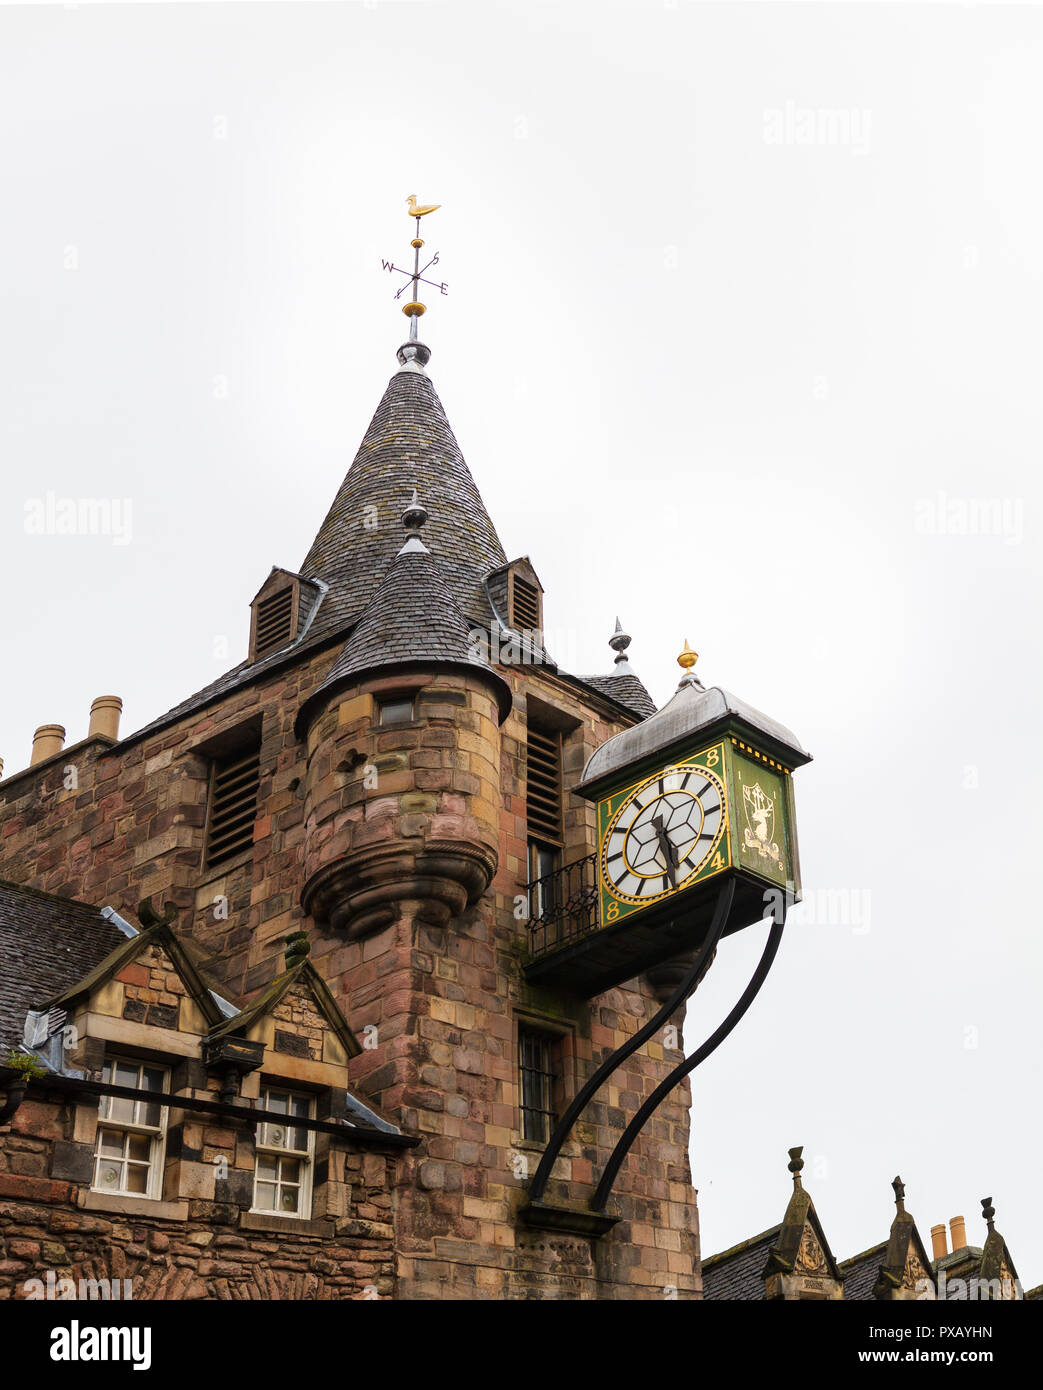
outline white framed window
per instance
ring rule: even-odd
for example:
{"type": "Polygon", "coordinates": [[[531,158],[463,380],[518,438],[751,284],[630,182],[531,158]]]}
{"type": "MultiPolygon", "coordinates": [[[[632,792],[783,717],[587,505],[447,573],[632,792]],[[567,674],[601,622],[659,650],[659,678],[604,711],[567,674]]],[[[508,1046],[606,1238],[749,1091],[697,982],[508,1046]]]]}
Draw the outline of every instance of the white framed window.
{"type": "Polygon", "coordinates": [[[260,1096],[260,1108],[287,1116],[286,1123],[273,1120],[261,1123],[257,1129],[253,1211],[259,1213],[309,1219],[311,1210],[314,1131],[293,1124],[293,1118],[313,1118],[314,1102],[311,1096],[271,1087],[263,1087],[260,1096]]]}
{"type": "MultiPolygon", "coordinates": [[[[166,1108],[157,1103],[103,1095],[99,1101],[99,1120],[95,1148],[95,1162],[92,1189],[99,1192],[161,1198],[167,1115],[166,1108]]],[[[128,1059],[115,1058],[105,1062],[102,1079],[107,1083],[147,1091],[162,1092],[167,1089],[168,1072],[161,1067],[128,1059]]]]}

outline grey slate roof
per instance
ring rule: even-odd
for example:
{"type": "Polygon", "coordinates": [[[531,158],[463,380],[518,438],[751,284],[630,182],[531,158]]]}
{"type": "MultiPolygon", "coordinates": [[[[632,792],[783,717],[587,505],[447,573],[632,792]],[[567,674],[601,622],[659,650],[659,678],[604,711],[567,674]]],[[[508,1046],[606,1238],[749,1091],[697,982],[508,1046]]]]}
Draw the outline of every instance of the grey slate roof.
{"type": "Polygon", "coordinates": [[[763,1300],[765,1296],[764,1272],[768,1256],[779,1236],[781,1225],[777,1225],[768,1231],[702,1262],[703,1284],[703,1297],[707,1300],[763,1300]]]}
{"type": "Polygon", "coordinates": [[[879,1278],[881,1265],[884,1264],[887,1251],[887,1242],[883,1242],[878,1245],[841,1263],[839,1267],[844,1279],[844,1301],[864,1301],[873,1299],[873,1290],[879,1278]]]}
{"type": "Polygon", "coordinates": [[[363,673],[390,667],[430,663],[462,665],[482,670],[499,688],[501,711],[505,716],[511,705],[511,689],[482,656],[481,648],[470,641],[471,628],[454,603],[442,562],[422,548],[403,550],[393,561],[328,674],[302,710],[299,723],[304,723],[308,709],[318,706],[334,687],[363,673]]]}
{"type": "Polygon", "coordinates": [[[611,674],[579,677],[584,683],[631,709],[646,718],[656,713],[656,705],[641,681],[635,674],[629,673],[624,675],[611,674]]]}
{"type": "MultiPolygon", "coordinates": [[[[439,560],[448,592],[465,622],[489,630],[495,619],[485,580],[509,562],[430,379],[413,364],[393,374],[352,463],[297,575],[306,582],[302,595],[300,629],[296,641],[255,661],[244,661],[122,741],[136,740],[297,659],[300,653],[329,645],[349,634],[387,572],[402,543],[400,516],[415,486],[431,516],[424,531],[424,542],[439,560]],[[311,597],[323,585],[329,590],[311,597]]],[[[641,716],[654,713],[655,705],[637,677],[572,677],[641,716]]]]}
{"type": "Polygon", "coordinates": [[[22,1038],[27,1010],[71,988],[127,939],[95,906],[55,896],[0,880],[0,1049],[5,1053],[22,1038]]]}
{"type": "Polygon", "coordinates": [[[350,624],[361,613],[401,546],[400,517],[414,487],[430,515],[423,541],[442,563],[447,587],[464,616],[487,627],[491,615],[484,587],[485,576],[508,559],[470,473],[431,380],[417,369],[402,369],[392,377],[351,466],[300,570],[305,577],[323,580],[331,588],[313,623],[317,634],[350,624]]]}

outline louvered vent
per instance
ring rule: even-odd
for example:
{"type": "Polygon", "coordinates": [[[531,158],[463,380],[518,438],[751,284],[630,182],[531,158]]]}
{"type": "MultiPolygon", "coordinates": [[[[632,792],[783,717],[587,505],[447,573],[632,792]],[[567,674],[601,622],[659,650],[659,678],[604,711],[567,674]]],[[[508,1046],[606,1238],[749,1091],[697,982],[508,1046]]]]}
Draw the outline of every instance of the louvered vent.
{"type": "Polygon", "coordinates": [[[249,848],[252,844],[259,783],[259,749],[255,747],[247,753],[240,752],[213,764],[207,838],[207,867],[215,866],[249,848]]]}
{"type": "Polygon", "coordinates": [[[513,578],[513,601],[512,624],[515,630],[521,632],[531,632],[540,630],[540,611],[539,592],[535,585],[515,574],[513,578]]]}
{"type": "Polygon", "coordinates": [[[526,809],[529,839],[536,838],[556,846],[562,843],[562,796],[561,741],[559,732],[541,730],[530,725],[528,732],[527,753],[527,790],[526,809]]]}
{"type": "Polygon", "coordinates": [[[254,650],[255,658],[277,648],[290,640],[294,596],[292,586],[287,586],[261,600],[257,605],[254,650]]]}

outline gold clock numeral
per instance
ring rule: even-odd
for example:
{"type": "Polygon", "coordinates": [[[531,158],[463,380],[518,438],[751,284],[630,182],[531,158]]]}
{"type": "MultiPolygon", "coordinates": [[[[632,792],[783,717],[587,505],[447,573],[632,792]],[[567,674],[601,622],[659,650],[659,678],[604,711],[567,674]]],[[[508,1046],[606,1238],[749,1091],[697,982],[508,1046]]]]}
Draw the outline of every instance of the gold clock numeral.
{"type": "Polygon", "coordinates": [[[715,746],[706,754],[705,759],[706,765],[710,767],[716,766],[719,761],[719,749],[715,746]]]}
{"type": "Polygon", "coordinates": [[[723,870],[726,866],[721,852],[719,850],[710,862],[710,868],[715,871],[723,870]]]}
{"type": "Polygon", "coordinates": [[[615,902],[611,902],[607,908],[605,914],[606,920],[611,922],[617,919],[619,915],[619,905],[615,902]]]}

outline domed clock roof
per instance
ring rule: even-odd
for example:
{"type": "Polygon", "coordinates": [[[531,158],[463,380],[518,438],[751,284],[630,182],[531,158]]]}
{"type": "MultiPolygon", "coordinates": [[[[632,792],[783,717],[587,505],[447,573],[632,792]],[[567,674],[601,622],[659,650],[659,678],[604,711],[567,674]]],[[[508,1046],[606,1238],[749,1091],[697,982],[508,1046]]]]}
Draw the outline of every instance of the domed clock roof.
{"type": "Polygon", "coordinates": [[[685,651],[678,660],[687,669],[675,694],[661,710],[604,742],[589,759],[576,790],[588,796],[595,795],[625,769],[647,761],[680,745],[688,745],[696,736],[709,734],[730,721],[740,722],[752,737],[790,766],[803,765],[812,759],[788,728],[721,687],[704,687],[691,669],[696,656],[686,644],[685,651]]]}

